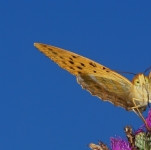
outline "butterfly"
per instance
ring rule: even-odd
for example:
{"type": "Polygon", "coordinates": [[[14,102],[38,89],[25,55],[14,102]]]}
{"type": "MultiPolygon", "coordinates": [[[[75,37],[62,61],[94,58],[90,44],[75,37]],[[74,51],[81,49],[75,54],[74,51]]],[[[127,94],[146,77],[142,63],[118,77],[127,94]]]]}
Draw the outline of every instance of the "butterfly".
{"type": "Polygon", "coordinates": [[[66,70],[75,76],[76,76],[77,81],[82,87],[84,89],[88,91],[93,95],[98,97],[99,98],[104,101],[108,101],[112,103],[116,106],[119,106],[126,109],[128,111],[133,111],[139,115],[143,114],[142,113],[146,108],[149,102],[151,102],[151,71],[148,76],[147,76],[142,73],[136,74],[132,81],[129,80],[125,77],[115,71],[112,70],[90,59],[84,57],[75,53],[56,47],[40,43],[34,43],[34,45],[39,51],[43,53],[62,68],[66,70]]]}

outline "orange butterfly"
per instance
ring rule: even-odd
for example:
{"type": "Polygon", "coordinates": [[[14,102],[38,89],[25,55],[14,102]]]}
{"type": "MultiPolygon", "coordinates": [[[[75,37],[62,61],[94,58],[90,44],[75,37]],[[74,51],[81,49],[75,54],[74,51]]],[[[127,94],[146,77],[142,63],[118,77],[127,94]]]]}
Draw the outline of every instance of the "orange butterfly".
{"type": "Polygon", "coordinates": [[[146,108],[146,107],[151,100],[151,71],[149,75],[150,76],[145,76],[144,74],[140,73],[135,76],[132,81],[132,82],[128,80],[128,79],[116,72],[94,61],[74,53],[63,49],[48,45],[39,43],[34,43],[34,46],[56,63],[62,68],[68,71],[72,74],[76,76],[77,80],[77,81],[81,86],[92,94],[98,97],[102,100],[104,101],[108,101],[112,103],[116,106],[120,106],[124,108],[129,111],[133,111],[137,113],[138,115],[142,117],[142,113],[146,108]]]}

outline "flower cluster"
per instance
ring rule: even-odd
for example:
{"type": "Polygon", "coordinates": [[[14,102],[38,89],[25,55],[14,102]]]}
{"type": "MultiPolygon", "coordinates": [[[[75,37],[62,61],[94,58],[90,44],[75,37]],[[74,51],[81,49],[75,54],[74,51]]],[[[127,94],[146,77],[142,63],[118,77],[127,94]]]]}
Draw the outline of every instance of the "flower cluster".
{"type": "MultiPolygon", "coordinates": [[[[146,128],[146,125],[143,125],[137,130],[135,131],[133,131],[131,126],[127,126],[124,128],[127,139],[123,139],[120,137],[115,137],[117,138],[112,137],[110,138],[111,146],[110,150],[151,150],[151,130],[149,131],[148,129],[151,129],[151,109],[150,108],[148,115],[146,119],[146,124],[147,124],[148,128],[146,128]]],[[[98,144],[98,145],[92,143],[88,146],[93,150],[109,150],[109,148],[104,143],[99,141],[98,144]]]]}

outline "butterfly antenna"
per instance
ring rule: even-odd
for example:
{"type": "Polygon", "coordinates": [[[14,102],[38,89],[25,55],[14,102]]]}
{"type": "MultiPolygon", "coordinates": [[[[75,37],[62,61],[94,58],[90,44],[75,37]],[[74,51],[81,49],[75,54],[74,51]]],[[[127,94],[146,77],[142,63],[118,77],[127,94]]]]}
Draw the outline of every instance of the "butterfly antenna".
{"type": "Polygon", "coordinates": [[[124,74],[128,74],[137,75],[135,73],[129,72],[118,71],[114,70],[116,72],[124,74]]]}
{"type": "Polygon", "coordinates": [[[151,66],[145,70],[144,73],[144,74],[149,70],[151,69],[151,66]]]}

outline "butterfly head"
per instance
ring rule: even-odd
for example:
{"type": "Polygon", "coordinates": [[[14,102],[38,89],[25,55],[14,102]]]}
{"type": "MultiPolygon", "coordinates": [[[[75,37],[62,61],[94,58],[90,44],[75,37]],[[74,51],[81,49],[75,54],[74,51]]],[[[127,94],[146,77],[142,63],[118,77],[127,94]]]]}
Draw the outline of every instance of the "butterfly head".
{"type": "Polygon", "coordinates": [[[141,87],[147,86],[149,83],[149,77],[144,75],[145,74],[138,74],[133,78],[132,82],[134,86],[141,87]]]}

